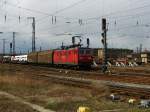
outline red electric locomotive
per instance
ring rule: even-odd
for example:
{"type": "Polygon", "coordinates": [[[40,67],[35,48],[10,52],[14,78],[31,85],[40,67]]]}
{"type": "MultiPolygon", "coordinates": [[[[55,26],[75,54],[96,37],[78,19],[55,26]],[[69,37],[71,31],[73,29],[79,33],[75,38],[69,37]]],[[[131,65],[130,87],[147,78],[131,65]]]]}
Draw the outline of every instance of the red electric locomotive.
{"type": "MultiPolygon", "coordinates": [[[[75,44],[75,37],[81,38],[80,37],[80,36],[76,36],[72,38],[72,41],[73,45],[65,47],[66,46],[62,46],[62,49],[60,50],[54,50],[53,59],[53,64],[56,65],[60,65],[75,66],[79,66],[90,67],[93,61],[92,56],[92,50],[90,48],[86,47],[81,47],[81,46],[80,42],[79,44],[75,44]]],[[[89,47],[89,40],[87,40],[87,43],[89,47]]]]}
{"type": "Polygon", "coordinates": [[[75,47],[76,48],[71,48],[60,50],[54,50],[53,60],[53,64],[57,65],[61,65],[76,66],[82,66],[89,67],[92,63],[93,61],[91,53],[91,49],[89,48],[75,47]]]}

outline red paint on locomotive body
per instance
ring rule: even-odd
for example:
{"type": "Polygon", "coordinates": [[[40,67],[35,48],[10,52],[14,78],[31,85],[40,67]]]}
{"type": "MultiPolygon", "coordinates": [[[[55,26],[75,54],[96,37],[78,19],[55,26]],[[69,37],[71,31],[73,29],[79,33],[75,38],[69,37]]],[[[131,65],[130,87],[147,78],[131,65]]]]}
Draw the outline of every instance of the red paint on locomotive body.
{"type": "Polygon", "coordinates": [[[65,65],[63,64],[68,65],[77,65],[78,63],[78,51],[77,50],[79,49],[75,48],[69,48],[71,49],[63,50],[54,50],[54,54],[53,59],[54,64],[58,64],[59,65],[60,64],[65,65]]]}
{"type": "Polygon", "coordinates": [[[91,49],[87,48],[81,48],[77,47],[75,48],[71,48],[63,50],[54,50],[53,60],[54,64],[59,65],[71,65],[76,66],[80,65],[78,66],[82,65],[87,66],[92,64],[92,62],[91,49]]]}

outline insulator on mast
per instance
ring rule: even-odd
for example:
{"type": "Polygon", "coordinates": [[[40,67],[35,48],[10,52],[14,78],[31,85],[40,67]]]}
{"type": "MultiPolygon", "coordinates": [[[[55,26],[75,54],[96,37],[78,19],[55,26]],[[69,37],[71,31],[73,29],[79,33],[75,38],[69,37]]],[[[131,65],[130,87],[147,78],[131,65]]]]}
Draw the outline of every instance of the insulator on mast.
{"type": "Polygon", "coordinates": [[[53,15],[52,17],[52,25],[54,21],[53,19],[53,15]]]}
{"type": "Polygon", "coordinates": [[[55,15],[55,25],[57,21],[57,17],[55,15]]]}
{"type": "Polygon", "coordinates": [[[5,15],[5,23],[7,19],[7,15],[5,15]]]}
{"type": "Polygon", "coordinates": [[[21,17],[19,15],[19,22],[20,24],[21,17]]]}

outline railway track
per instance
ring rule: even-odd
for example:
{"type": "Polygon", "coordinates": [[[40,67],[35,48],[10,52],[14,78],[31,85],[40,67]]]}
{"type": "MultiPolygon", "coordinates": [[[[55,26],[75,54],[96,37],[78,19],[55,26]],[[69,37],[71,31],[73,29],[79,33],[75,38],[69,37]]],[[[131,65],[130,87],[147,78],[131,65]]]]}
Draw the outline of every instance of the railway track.
{"type": "Polygon", "coordinates": [[[75,86],[83,88],[92,89],[99,91],[98,90],[99,86],[104,85],[108,86],[111,92],[116,92],[122,95],[135,96],[141,98],[141,97],[150,98],[150,85],[144,85],[128,83],[121,83],[110,81],[104,81],[89,79],[79,78],[71,77],[57,76],[44,74],[40,74],[35,77],[33,78],[37,78],[37,76],[38,76],[38,79],[41,78],[39,79],[43,78],[47,80],[55,83],[59,83],[67,85],[75,86]]]}
{"type": "MultiPolygon", "coordinates": [[[[98,75],[103,74],[100,70],[87,69],[81,70],[80,69],[76,70],[59,67],[57,68],[51,66],[45,65],[31,65],[29,64],[32,69],[36,69],[37,66],[39,69],[42,69],[54,71],[62,70],[63,71],[67,70],[72,72],[81,73],[85,73],[86,71],[86,74],[90,74],[93,73],[98,75]]],[[[128,74],[133,75],[138,75],[139,76],[144,75],[150,77],[150,70],[143,70],[141,71],[140,69],[140,72],[136,70],[136,71],[131,70],[128,72],[126,72],[122,70],[123,71],[118,70],[118,72],[115,70],[116,71],[112,70],[113,75],[114,74],[121,75],[130,75],[128,74]]],[[[128,69],[125,68],[123,69],[128,71],[128,69]]],[[[27,66],[29,65],[24,65],[27,66]]],[[[116,68],[117,70],[117,67],[116,68]]]]}
{"type": "MultiPolygon", "coordinates": [[[[79,71],[64,69],[59,69],[43,67],[33,66],[23,65],[23,68],[25,69],[20,70],[19,65],[16,69],[17,72],[25,72],[31,71],[30,75],[34,78],[41,80],[46,80],[51,81],[57,83],[61,83],[73,86],[77,86],[86,88],[95,88],[102,84],[106,85],[110,88],[112,92],[118,92],[129,95],[131,94],[139,96],[148,96],[149,98],[150,90],[149,86],[150,84],[150,80],[149,76],[133,75],[128,74],[126,75],[122,75],[116,74],[108,75],[95,72],[83,71],[79,71]],[[97,85],[95,86],[93,87],[93,85],[97,85]],[[67,74],[66,72],[67,70],[67,74]]],[[[14,69],[13,67],[12,69],[14,69]]]]}
{"type": "Polygon", "coordinates": [[[81,78],[87,79],[100,80],[114,81],[119,82],[133,83],[138,84],[150,84],[150,77],[146,75],[145,76],[133,75],[127,74],[129,75],[123,75],[113,74],[109,75],[97,73],[94,74],[93,72],[88,72],[90,73],[85,72],[71,73],[73,72],[66,70],[68,71],[64,71],[58,70],[60,71],[47,71],[41,72],[43,71],[39,72],[42,74],[42,73],[55,75],[56,73],[62,75],[60,76],[65,76],[81,78]]]}
{"type": "MultiPolygon", "coordinates": [[[[138,77],[142,76],[146,77],[150,77],[150,69],[145,69],[143,67],[141,71],[141,67],[139,67],[140,69],[139,71],[138,68],[134,67],[136,68],[129,68],[123,67],[119,68],[117,67],[113,67],[109,69],[111,70],[109,71],[113,71],[110,73],[113,75],[128,76],[138,76],[136,77],[140,76],[138,77]]],[[[26,66],[31,65],[29,66],[33,69],[34,69],[38,70],[36,69],[37,67],[41,70],[42,69],[48,70],[47,71],[49,70],[54,71],[62,70],[60,71],[71,71],[72,73],[77,72],[75,73],[80,73],[85,74],[86,71],[86,75],[91,74],[91,73],[95,75],[105,75],[99,70],[91,70],[93,69],[87,70],[89,69],[83,70],[79,70],[81,69],[76,70],[64,68],[60,67],[59,69],[59,67],[57,68],[47,65],[43,65],[31,64],[20,64],[22,65],[26,66]]],[[[19,64],[17,64],[17,65],[21,65],[19,64]]]]}
{"type": "MultiPolygon", "coordinates": [[[[28,67],[31,71],[35,72],[35,71],[39,74],[52,74],[50,75],[60,74],[62,76],[67,76],[81,78],[97,80],[102,80],[113,81],[120,82],[140,84],[146,84],[150,85],[150,75],[148,74],[140,73],[124,72],[110,74],[108,75],[109,74],[104,74],[99,72],[91,71],[79,71],[67,69],[60,69],[48,67],[34,66],[29,66],[25,65],[24,68],[26,68],[28,67]]],[[[25,72],[26,69],[24,69],[25,72]]]]}

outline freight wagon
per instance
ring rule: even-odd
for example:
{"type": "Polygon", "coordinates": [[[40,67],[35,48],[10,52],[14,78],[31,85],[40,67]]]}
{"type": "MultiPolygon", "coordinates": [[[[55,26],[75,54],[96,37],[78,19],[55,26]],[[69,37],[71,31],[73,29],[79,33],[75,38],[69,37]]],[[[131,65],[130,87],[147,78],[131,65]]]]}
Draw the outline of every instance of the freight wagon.
{"type": "Polygon", "coordinates": [[[28,54],[27,58],[27,62],[30,63],[38,63],[38,52],[32,52],[28,54]]]}
{"type": "Polygon", "coordinates": [[[53,50],[46,50],[48,51],[44,51],[38,52],[37,57],[37,63],[42,64],[53,64],[53,50]]]}

